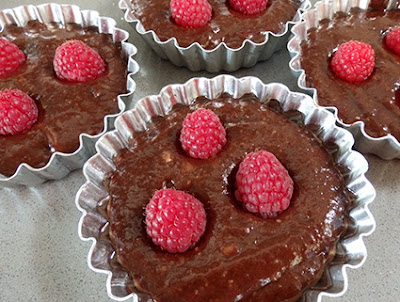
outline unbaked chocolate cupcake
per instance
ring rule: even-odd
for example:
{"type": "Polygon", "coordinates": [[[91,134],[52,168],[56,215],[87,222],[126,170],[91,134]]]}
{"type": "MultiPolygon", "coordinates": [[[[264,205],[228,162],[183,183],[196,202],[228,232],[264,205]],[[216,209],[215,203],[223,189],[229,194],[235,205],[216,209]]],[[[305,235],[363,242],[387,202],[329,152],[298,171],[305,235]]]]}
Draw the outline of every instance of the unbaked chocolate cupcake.
{"type": "Polygon", "coordinates": [[[337,116],[339,124],[352,132],[356,140],[355,148],[365,153],[373,153],[384,159],[400,158],[400,127],[398,122],[400,117],[400,94],[398,89],[399,63],[400,54],[390,44],[391,34],[399,33],[400,11],[395,6],[395,1],[368,1],[364,2],[332,1],[319,1],[313,9],[303,14],[303,21],[292,28],[294,35],[287,46],[293,57],[290,63],[290,68],[298,77],[298,85],[314,96],[314,100],[319,104],[330,108],[337,116]],[[354,60],[355,69],[338,71],[335,58],[346,47],[356,45],[361,50],[357,54],[361,62],[366,62],[371,58],[369,68],[363,63],[357,67],[354,60]],[[367,69],[368,73],[358,81],[354,76],[357,68],[362,72],[367,69]],[[363,58],[363,51],[367,50],[371,54],[369,58],[363,58]],[[348,72],[349,78],[341,78],[341,72],[348,72]]]}
{"type": "MultiPolygon", "coordinates": [[[[0,14],[0,22],[2,30],[0,37],[5,49],[16,49],[9,55],[19,54],[21,59],[18,66],[1,65],[8,72],[0,75],[1,100],[6,99],[4,110],[9,115],[2,120],[0,132],[0,186],[10,186],[19,184],[30,185],[38,184],[50,179],[60,179],[73,170],[81,167],[94,151],[94,142],[104,133],[113,128],[114,119],[125,110],[128,99],[136,87],[132,77],[138,70],[138,64],[132,59],[137,49],[127,41],[128,33],[115,27],[116,22],[110,18],[99,16],[98,11],[84,10],[72,5],[44,4],[37,6],[31,5],[2,10],[0,14]],[[33,118],[27,123],[12,118],[13,112],[22,108],[16,108],[15,98],[21,98],[20,94],[31,101],[33,118]],[[91,64],[98,69],[66,67],[62,60],[73,57],[78,58],[80,52],[87,56],[78,63],[78,59],[73,64],[91,64]],[[59,55],[55,63],[56,48],[59,55]],[[91,74],[93,69],[97,74],[91,74]],[[14,97],[12,102],[10,96],[14,97]]],[[[25,112],[25,117],[30,116],[30,112],[25,112]]]]}
{"type": "Polygon", "coordinates": [[[259,61],[266,60],[271,57],[274,52],[284,47],[287,41],[290,27],[300,21],[300,12],[309,8],[312,4],[307,0],[281,0],[257,1],[264,4],[263,8],[253,14],[236,11],[228,1],[212,0],[208,2],[204,0],[197,0],[191,2],[207,2],[210,14],[206,23],[194,28],[182,25],[172,17],[169,0],[161,0],[149,2],[138,0],[121,0],[118,6],[125,11],[125,20],[131,24],[160,57],[170,60],[174,65],[185,66],[193,71],[205,70],[209,72],[234,71],[242,67],[251,67],[259,61]]]}
{"type": "MultiPolygon", "coordinates": [[[[116,120],[116,130],[105,134],[96,144],[97,154],[85,164],[84,171],[87,181],[80,189],[76,198],[76,204],[83,214],[79,224],[80,237],[84,240],[95,240],[89,252],[89,264],[91,268],[108,274],[107,286],[109,297],[117,299],[133,298],[169,301],[198,299],[202,301],[318,301],[324,295],[342,295],[347,287],[346,267],[359,267],[365,260],[366,252],[362,237],[374,231],[375,223],[367,205],[375,198],[375,191],[364,175],[369,166],[363,156],[351,149],[354,141],[350,133],[336,126],[334,114],[315,105],[310,97],[303,94],[291,92],[282,84],[265,84],[253,77],[238,79],[225,74],[212,79],[195,78],[182,85],[171,85],[164,88],[159,95],[144,98],[116,120]],[[194,226],[189,222],[198,218],[202,227],[196,238],[181,250],[180,238],[175,231],[163,232],[169,239],[160,241],[150,227],[157,228],[170,214],[169,209],[159,216],[152,216],[147,208],[156,198],[158,192],[187,195],[195,199],[193,208],[204,208],[183,223],[185,232],[194,226]],[[248,156],[266,152],[272,153],[286,172],[274,179],[290,179],[273,192],[289,192],[289,204],[278,198],[279,206],[268,207],[257,192],[257,186],[238,194],[243,183],[238,177],[248,156]],[[184,138],[184,128],[190,126],[193,119],[210,121],[205,124],[215,128],[205,141],[217,147],[204,157],[199,145],[191,152],[186,143],[195,132],[184,138]],[[262,207],[242,196],[255,193],[262,207]],[[195,118],[193,114],[210,114],[207,118],[195,118]],[[158,217],[156,223],[151,222],[151,217],[158,217]]],[[[259,178],[254,177],[250,184],[257,182],[259,178]]],[[[265,161],[256,159],[255,165],[265,161]]]]}

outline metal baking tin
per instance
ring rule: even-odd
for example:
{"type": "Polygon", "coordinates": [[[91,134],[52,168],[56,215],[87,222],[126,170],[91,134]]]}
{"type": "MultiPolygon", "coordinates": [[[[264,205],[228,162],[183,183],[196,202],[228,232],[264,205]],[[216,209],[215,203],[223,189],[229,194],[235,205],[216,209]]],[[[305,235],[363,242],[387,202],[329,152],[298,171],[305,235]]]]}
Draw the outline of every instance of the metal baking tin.
{"type": "MultiPolygon", "coordinates": [[[[317,89],[307,86],[305,70],[301,68],[300,58],[301,56],[301,43],[307,39],[307,30],[318,27],[319,21],[323,19],[331,19],[334,14],[338,12],[348,13],[353,8],[368,9],[370,1],[363,1],[359,0],[355,1],[343,0],[324,0],[316,3],[314,8],[302,14],[302,21],[293,26],[291,30],[293,34],[288,43],[288,49],[292,58],[288,64],[292,72],[298,79],[298,86],[314,97],[314,102],[318,103],[317,89]]],[[[349,124],[344,123],[338,116],[338,111],[336,107],[325,107],[334,113],[340,126],[350,131],[353,135],[355,139],[355,148],[361,152],[374,154],[386,160],[395,159],[400,159],[400,142],[391,134],[377,138],[372,137],[365,132],[365,122],[359,121],[349,124]]],[[[396,9],[396,1],[389,1],[387,9],[396,9]]]]}
{"type": "Polygon", "coordinates": [[[289,28],[300,21],[301,11],[309,9],[312,6],[310,0],[303,0],[292,21],[287,22],[281,32],[277,33],[268,32],[265,41],[261,43],[257,43],[253,42],[249,39],[245,39],[241,47],[236,49],[230,48],[223,42],[215,48],[211,50],[204,49],[200,44],[196,42],[187,47],[180,47],[177,42],[176,38],[172,37],[166,41],[161,41],[157,35],[153,30],[146,30],[140,21],[136,18],[132,12],[134,8],[129,0],[120,0],[119,7],[125,11],[124,16],[125,21],[131,24],[135,29],[161,58],[168,59],[176,66],[184,66],[193,71],[205,70],[213,73],[221,71],[226,71],[231,72],[243,67],[249,67],[254,66],[257,62],[269,59],[275,51],[282,49],[286,44],[290,35],[289,28]]]}
{"type": "Polygon", "coordinates": [[[128,94],[118,95],[118,106],[120,110],[119,114],[106,115],[104,118],[104,128],[102,132],[96,135],[90,135],[83,133],[79,136],[80,144],[79,148],[73,153],[68,153],[54,152],[49,161],[43,168],[33,168],[25,163],[21,164],[12,176],[6,177],[0,174],[0,186],[31,185],[36,185],[52,179],[59,179],[65,176],[72,171],[82,167],[86,160],[95,153],[94,144],[100,136],[114,127],[114,121],[116,117],[124,111],[131,100],[129,97],[133,94],[136,86],[133,75],[139,71],[139,66],[133,58],[137,51],[136,47],[132,44],[127,42],[130,33],[123,30],[116,28],[116,23],[114,19],[100,16],[98,12],[93,10],[81,10],[77,5],[61,5],[52,3],[35,6],[30,5],[7,9],[0,11],[0,25],[1,31],[5,24],[15,24],[22,27],[29,21],[33,20],[37,20],[45,24],[53,22],[60,24],[75,23],[85,27],[89,26],[93,26],[97,27],[100,33],[106,33],[112,35],[112,38],[115,43],[121,43],[123,55],[126,57],[128,74],[127,81],[127,86],[128,94]]]}
{"type": "Polygon", "coordinates": [[[348,131],[337,126],[335,116],[326,109],[316,105],[310,96],[300,93],[292,92],[284,85],[275,83],[265,84],[255,77],[236,78],[229,75],[221,75],[214,78],[193,78],[184,84],[167,86],[157,95],[147,97],[137,102],[134,107],[117,118],[114,131],[106,133],[96,144],[97,153],[84,165],[83,172],[87,181],[79,190],[76,196],[76,205],[82,213],[78,228],[80,238],[85,241],[93,240],[88,256],[88,264],[91,269],[108,275],[106,285],[109,297],[118,300],[132,298],[136,301],[150,298],[138,292],[129,294],[126,289],[127,283],[132,285],[129,276],[115,261],[115,251],[103,231],[108,229],[108,223],[101,206],[109,197],[106,184],[115,169],[113,158],[122,150],[126,148],[136,132],[144,131],[152,122],[153,117],[167,115],[175,104],[191,104],[197,96],[205,96],[211,99],[218,97],[221,93],[226,92],[237,98],[247,93],[253,93],[261,100],[278,99],[283,111],[296,110],[302,113],[303,121],[295,120],[309,128],[324,142],[338,146],[333,155],[335,161],[343,173],[346,187],[355,195],[354,206],[350,212],[351,220],[348,232],[338,241],[336,257],[325,271],[323,278],[318,284],[304,293],[300,301],[307,302],[316,302],[321,300],[322,296],[341,296],[346,290],[348,285],[346,268],[357,268],[363,264],[368,254],[362,238],[372,233],[375,228],[375,221],[367,206],[376,197],[375,189],[365,177],[369,165],[360,153],[352,150],[354,139],[348,131]]]}

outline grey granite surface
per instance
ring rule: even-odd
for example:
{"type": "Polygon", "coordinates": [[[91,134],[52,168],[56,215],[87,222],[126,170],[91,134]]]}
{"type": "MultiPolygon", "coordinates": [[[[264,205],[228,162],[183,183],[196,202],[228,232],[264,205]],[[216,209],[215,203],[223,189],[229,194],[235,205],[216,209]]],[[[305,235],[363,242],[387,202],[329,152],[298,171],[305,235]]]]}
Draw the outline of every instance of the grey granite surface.
{"type": "MultiPolygon", "coordinates": [[[[77,227],[81,215],[74,203],[75,194],[84,182],[83,174],[78,170],[61,180],[48,182],[36,187],[0,188],[0,231],[2,235],[0,243],[0,301],[112,301],[107,295],[105,284],[106,275],[93,272],[88,267],[86,261],[90,243],[81,241],[78,236],[77,227]]],[[[351,301],[356,302],[372,301],[381,302],[400,302],[400,234],[400,182],[398,178],[400,174],[400,160],[384,161],[374,156],[367,156],[370,166],[367,176],[377,190],[377,197],[370,207],[377,223],[377,230],[365,240],[368,252],[368,259],[360,269],[348,270],[349,280],[349,287],[344,296],[337,298],[323,298],[323,302],[351,301]]],[[[163,86],[173,83],[182,83],[194,76],[215,76],[207,73],[193,73],[183,68],[178,68],[158,58],[123,19],[123,13],[119,9],[116,1],[106,0],[76,1],[52,1],[58,3],[76,4],[85,9],[96,9],[103,15],[113,17],[117,22],[119,27],[130,31],[130,41],[138,47],[138,53],[135,58],[142,68],[136,77],[137,89],[133,97],[137,99],[150,94],[156,94],[163,86]]],[[[289,55],[285,49],[268,60],[252,68],[240,70],[232,74],[238,77],[249,75],[257,76],[265,82],[282,82],[293,90],[298,90],[295,80],[288,68],[289,55]]],[[[0,9],[12,7],[21,4],[38,4],[44,2],[31,0],[4,1],[0,0],[0,9]]]]}

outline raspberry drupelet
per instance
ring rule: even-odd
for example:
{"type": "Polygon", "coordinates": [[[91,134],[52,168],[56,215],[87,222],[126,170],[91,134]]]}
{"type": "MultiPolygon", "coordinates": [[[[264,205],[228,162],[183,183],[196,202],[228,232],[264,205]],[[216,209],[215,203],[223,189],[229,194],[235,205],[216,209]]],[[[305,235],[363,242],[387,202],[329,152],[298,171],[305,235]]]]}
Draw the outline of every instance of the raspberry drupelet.
{"type": "Polygon", "coordinates": [[[340,45],[337,50],[333,55],[331,62],[331,67],[334,73],[340,78],[349,82],[362,82],[368,78],[372,73],[374,69],[375,65],[375,55],[374,51],[370,45],[362,42],[353,40],[340,45]]]}
{"type": "Polygon", "coordinates": [[[146,217],[145,220],[147,234],[158,247],[171,253],[183,253],[195,245],[205,231],[206,223],[206,214],[203,204],[193,196],[182,191],[171,189],[162,189],[155,192],[155,193],[146,207],[145,212],[146,217]]]}
{"type": "Polygon", "coordinates": [[[216,114],[210,110],[202,108],[192,113],[187,115],[182,124],[182,129],[180,135],[180,140],[183,150],[189,155],[194,158],[202,159],[206,159],[220,152],[223,147],[226,143],[226,132],[220,120],[216,114]]]}
{"type": "Polygon", "coordinates": [[[12,135],[17,134],[29,129],[36,121],[38,117],[38,109],[36,103],[28,95],[21,91],[17,89],[10,90],[6,90],[0,91],[0,135],[12,135]]]}
{"type": "Polygon", "coordinates": [[[248,154],[240,164],[236,177],[236,185],[235,196],[237,200],[241,202],[248,211],[252,213],[256,213],[265,218],[274,217],[289,207],[291,198],[293,193],[293,181],[285,168],[275,156],[276,155],[264,150],[248,154]]]}
{"type": "Polygon", "coordinates": [[[101,76],[105,70],[105,64],[99,53],[81,41],[77,40],[71,40],[64,43],[56,49],[56,50],[53,62],[54,70],[58,78],[73,82],[87,82],[95,79],[101,76]]]}

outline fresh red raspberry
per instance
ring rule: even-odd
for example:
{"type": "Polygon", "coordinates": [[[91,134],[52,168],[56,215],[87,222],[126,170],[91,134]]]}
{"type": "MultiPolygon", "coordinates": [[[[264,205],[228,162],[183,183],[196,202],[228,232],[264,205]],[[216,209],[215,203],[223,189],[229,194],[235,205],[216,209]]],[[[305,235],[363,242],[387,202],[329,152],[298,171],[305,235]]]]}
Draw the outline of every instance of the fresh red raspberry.
{"type": "Polygon", "coordinates": [[[258,14],[264,11],[265,10],[268,3],[268,0],[229,0],[230,4],[233,8],[236,11],[246,15],[253,15],[258,14]]]}
{"type": "Polygon", "coordinates": [[[25,54],[13,43],[0,37],[0,78],[6,77],[19,67],[19,66],[25,62],[26,58],[25,54]]]}
{"type": "Polygon", "coordinates": [[[35,103],[28,95],[21,91],[17,89],[13,89],[11,90],[6,90],[0,91],[0,135],[16,134],[28,129],[35,123],[38,117],[38,109],[35,103]]]}
{"type": "Polygon", "coordinates": [[[387,47],[392,50],[396,53],[400,55],[400,27],[396,27],[389,32],[384,39],[387,47]]]}
{"type": "Polygon", "coordinates": [[[87,82],[96,79],[104,73],[105,69],[105,64],[103,60],[97,52],[82,41],[75,40],[71,40],[64,43],[56,49],[56,50],[53,62],[54,70],[58,78],[67,80],[73,82],[87,82]]]}
{"type": "Polygon", "coordinates": [[[282,210],[288,209],[293,192],[293,181],[285,168],[276,157],[272,153],[265,151],[259,151],[248,154],[240,164],[236,177],[236,187],[235,196],[238,201],[242,202],[247,210],[252,213],[257,213],[265,218],[277,216],[282,210]]]}
{"type": "Polygon", "coordinates": [[[193,196],[182,191],[171,189],[161,189],[155,193],[150,201],[147,205],[145,211],[146,216],[145,221],[147,234],[150,236],[154,244],[171,253],[183,253],[195,245],[205,231],[206,223],[206,214],[203,204],[193,196]]]}
{"type": "Polygon", "coordinates": [[[210,21],[212,13],[212,8],[207,0],[171,0],[170,5],[170,10],[173,18],[177,24],[184,27],[193,28],[197,28],[202,26],[206,24],[210,21]]]}
{"type": "Polygon", "coordinates": [[[349,82],[361,82],[365,80],[370,76],[373,71],[375,64],[375,55],[374,51],[370,45],[357,41],[350,41],[340,45],[337,50],[334,54],[331,61],[331,67],[335,74],[340,78],[349,82]]]}
{"type": "Polygon", "coordinates": [[[217,115],[210,110],[202,108],[192,113],[187,115],[183,122],[180,136],[180,140],[183,150],[193,158],[206,159],[220,152],[226,141],[226,132],[217,115]]]}

